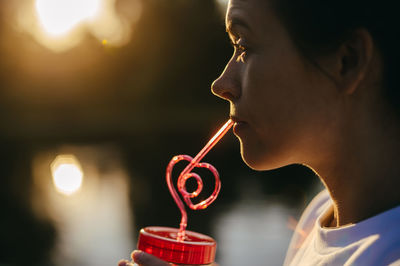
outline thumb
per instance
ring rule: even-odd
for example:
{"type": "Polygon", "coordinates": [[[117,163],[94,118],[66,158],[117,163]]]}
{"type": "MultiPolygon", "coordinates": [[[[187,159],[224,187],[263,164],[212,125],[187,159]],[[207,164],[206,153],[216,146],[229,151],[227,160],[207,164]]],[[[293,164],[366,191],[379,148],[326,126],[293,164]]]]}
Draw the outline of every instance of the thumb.
{"type": "Polygon", "coordinates": [[[142,266],[170,266],[172,265],[152,255],[139,250],[136,250],[132,252],[131,256],[134,262],[142,266]]]}

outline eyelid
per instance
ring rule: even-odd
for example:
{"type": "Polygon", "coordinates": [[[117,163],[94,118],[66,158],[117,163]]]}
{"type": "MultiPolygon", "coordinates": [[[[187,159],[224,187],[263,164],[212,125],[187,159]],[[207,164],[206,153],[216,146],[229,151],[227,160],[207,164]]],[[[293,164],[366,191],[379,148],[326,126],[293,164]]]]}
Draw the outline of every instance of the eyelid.
{"type": "Polygon", "coordinates": [[[248,45],[247,47],[245,40],[244,42],[243,38],[238,38],[236,41],[234,38],[230,38],[231,45],[234,47],[236,56],[236,62],[240,62],[245,63],[245,56],[246,58],[249,51],[248,45]]]}
{"type": "Polygon", "coordinates": [[[246,21],[247,20],[240,18],[236,17],[232,17],[226,20],[226,30],[228,33],[231,32],[237,32],[235,31],[239,29],[237,28],[243,29],[249,32],[251,32],[251,29],[249,25],[246,21]]]}
{"type": "Polygon", "coordinates": [[[239,36],[231,32],[228,32],[229,38],[230,41],[232,45],[234,45],[236,40],[239,39],[239,36]]]}
{"type": "Polygon", "coordinates": [[[247,43],[244,39],[245,38],[237,37],[232,37],[231,39],[230,37],[230,42],[233,47],[237,47],[239,46],[243,47],[247,47],[247,46],[246,42],[247,43]]]}
{"type": "Polygon", "coordinates": [[[231,44],[235,50],[242,53],[247,52],[250,50],[247,44],[243,39],[239,38],[238,40],[232,40],[231,38],[231,44]]]}
{"type": "Polygon", "coordinates": [[[237,45],[237,43],[234,39],[230,38],[229,37],[230,43],[233,47],[236,47],[237,45]]]}

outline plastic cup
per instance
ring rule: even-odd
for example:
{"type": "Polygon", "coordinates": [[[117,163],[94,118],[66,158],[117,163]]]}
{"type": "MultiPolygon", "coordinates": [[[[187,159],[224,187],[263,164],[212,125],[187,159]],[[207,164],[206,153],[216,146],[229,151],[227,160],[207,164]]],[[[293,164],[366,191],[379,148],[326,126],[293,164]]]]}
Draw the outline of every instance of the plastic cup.
{"type": "Polygon", "coordinates": [[[155,256],[165,261],[179,265],[207,265],[213,263],[215,259],[216,247],[216,241],[212,238],[206,235],[186,230],[185,233],[185,238],[182,242],[177,240],[177,235],[180,230],[176,228],[152,226],[150,227],[146,227],[140,230],[138,245],[138,249],[155,256]]]}

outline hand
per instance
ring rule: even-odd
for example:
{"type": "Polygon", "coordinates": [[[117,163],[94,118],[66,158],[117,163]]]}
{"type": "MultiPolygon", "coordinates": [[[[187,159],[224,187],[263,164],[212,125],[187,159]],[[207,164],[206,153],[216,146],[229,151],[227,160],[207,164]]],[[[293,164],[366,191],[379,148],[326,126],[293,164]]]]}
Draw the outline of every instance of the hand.
{"type": "Polygon", "coordinates": [[[131,257],[132,258],[133,262],[129,262],[130,261],[125,260],[121,260],[118,264],[118,266],[131,266],[135,265],[132,263],[135,263],[141,266],[169,266],[173,265],[160,259],[152,255],[139,250],[136,250],[132,252],[131,257]]]}
{"type": "MultiPolygon", "coordinates": [[[[135,265],[132,263],[134,262],[140,266],[170,266],[175,265],[164,261],[152,255],[139,250],[136,250],[132,252],[131,257],[133,261],[133,262],[131,262],[130,262],[126,260],[121,260],[118,264],[118,266],[131,266],[135,265]]],[[[218,266],[218,264],[214,263],[210,265],[213,266],[218,266]]]]}

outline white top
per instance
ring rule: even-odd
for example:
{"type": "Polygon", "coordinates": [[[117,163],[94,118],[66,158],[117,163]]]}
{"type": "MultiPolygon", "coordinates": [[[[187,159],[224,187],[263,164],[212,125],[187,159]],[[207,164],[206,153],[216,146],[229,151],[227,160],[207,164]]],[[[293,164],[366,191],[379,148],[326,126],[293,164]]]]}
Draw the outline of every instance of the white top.
{"type": "Polygon", "coordinates": [[[321,225],[323,221],[332,216],[333,212],[333,203],[328,193],[325,189],[315,197],[305,210],[297,226],[289,247],[284,264],[286,266],[293,266],[322,265],[326,266],[347,265],[378,266],[383,265],[400,266],[400,206],[387,211],[358,223],[344,226],[337,228],[326,228],[321,225]]]}

